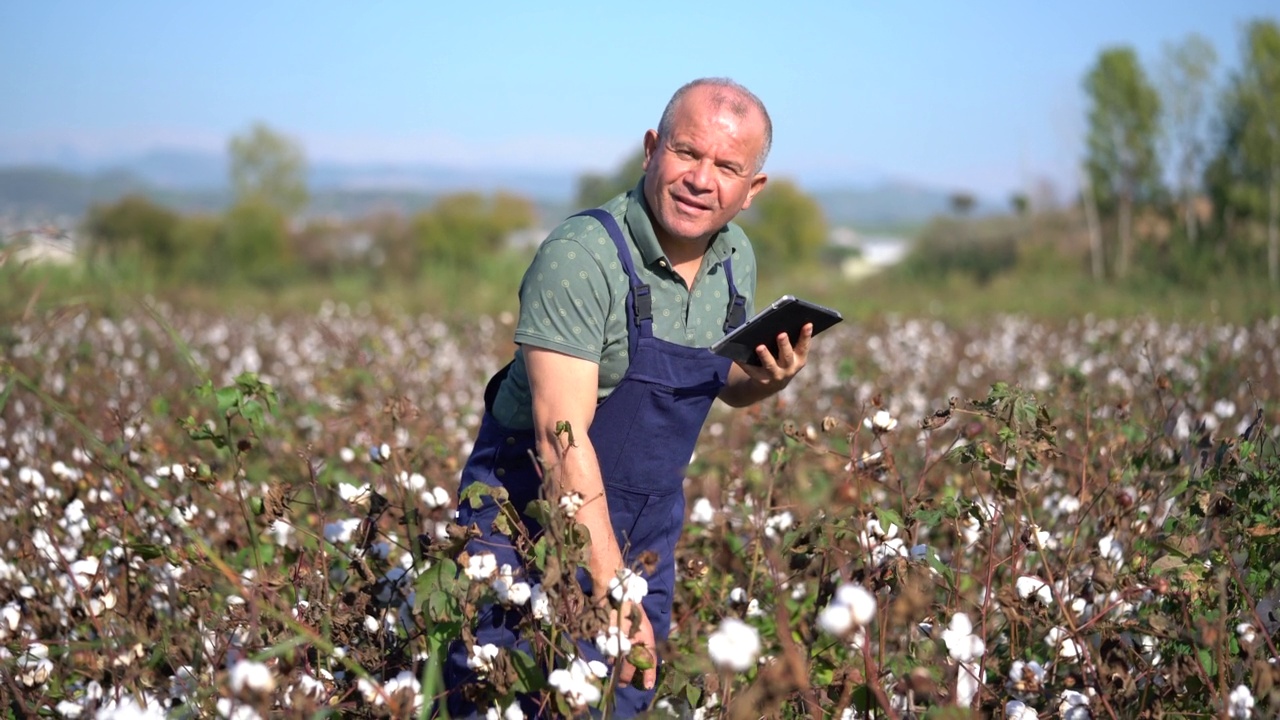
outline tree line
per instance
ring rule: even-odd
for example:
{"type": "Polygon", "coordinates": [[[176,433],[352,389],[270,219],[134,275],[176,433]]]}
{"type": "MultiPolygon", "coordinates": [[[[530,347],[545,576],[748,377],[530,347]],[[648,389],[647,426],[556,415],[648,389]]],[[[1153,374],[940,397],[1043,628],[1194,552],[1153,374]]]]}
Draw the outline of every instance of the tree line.
{"type": "Polygon", "coordinates": [[[1243,28],[1240,65],[1228,74],[1223,85],[1214,82],[1218,56],[1211,43],[1197,33],[1165,46],[1154,73],[1148,72],[1131,46],[1104,48],[1083,80],[1088,101],[1086,151],[1081,178],[1081,201],[1089,236],[1089,269],[1094,278],[1124,279],[1134,272],[1138,239],[1158,241],[1167,256],[1181,257],[1188,263],[1221,267],[1229,263],[1242,270],[1265,266],[1269,282],[1280,285],[1280,27],[1274,20],[1256,20],[1243,28]]]}

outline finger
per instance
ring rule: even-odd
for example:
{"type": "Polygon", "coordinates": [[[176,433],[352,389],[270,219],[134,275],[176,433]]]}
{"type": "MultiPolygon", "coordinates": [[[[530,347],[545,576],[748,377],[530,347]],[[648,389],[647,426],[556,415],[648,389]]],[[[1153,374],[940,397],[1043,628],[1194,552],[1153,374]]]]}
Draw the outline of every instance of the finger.
{"type": "Polygon", "coordinates": [[[806,323],[802,329],[797,343],[794,349],[797,356],[803,358],[807,356],[811,340],[813,336],[813,323],[806,323]]]}

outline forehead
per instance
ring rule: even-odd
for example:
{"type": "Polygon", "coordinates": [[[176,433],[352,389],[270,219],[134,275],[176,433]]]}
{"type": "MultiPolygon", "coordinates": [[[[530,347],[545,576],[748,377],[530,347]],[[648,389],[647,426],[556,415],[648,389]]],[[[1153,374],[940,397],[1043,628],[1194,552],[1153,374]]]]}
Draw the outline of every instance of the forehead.
{"type": "Polygon", "coordinates": [[[746,98],[728,89],[717,87],[696,87],[682,98],[673,115],[669,141],[676,142],[701,142],[736,146],[744,152],[757,153],[762,148],[765,130],[763,118],[757,108],[746,98]]]}

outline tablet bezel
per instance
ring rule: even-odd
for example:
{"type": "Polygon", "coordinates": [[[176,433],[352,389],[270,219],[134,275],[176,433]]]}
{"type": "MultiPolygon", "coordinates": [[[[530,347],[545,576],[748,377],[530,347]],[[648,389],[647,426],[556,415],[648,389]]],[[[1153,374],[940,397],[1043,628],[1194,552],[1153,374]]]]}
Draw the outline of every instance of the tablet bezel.
{"type": "Polygon", "coordinates": [[[785,331],[793,344],[797,342],[802,328],[806,323],[813,323],[815,335],[842,321],[843,317],[838,311],[810,302],[789,294],[781,297],[759,312],[745,323],[726,335],[710,347],[712,352],[740,363],[759,366],[761,362],[755,348],[763,343],[776,358],[778,353],[777,336],[785,331]]]}

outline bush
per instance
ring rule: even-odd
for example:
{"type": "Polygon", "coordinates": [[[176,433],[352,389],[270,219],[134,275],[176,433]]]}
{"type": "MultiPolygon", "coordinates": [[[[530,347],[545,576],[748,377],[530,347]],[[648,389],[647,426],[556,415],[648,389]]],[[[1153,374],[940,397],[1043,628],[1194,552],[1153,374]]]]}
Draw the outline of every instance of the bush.
{"type": "Polygon", "coordinates": [[[1019,234],[1015,220],[1004,218],[971,221],[940,216],[925,228],[900,266],[898,271],[920,280],[942,280],[954,275],[966,277],[980,284],[987,284],[996,277],[1011,270],[1017,265],[1019,234]]]}

